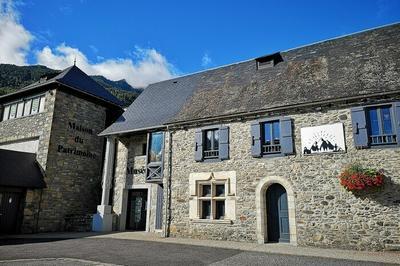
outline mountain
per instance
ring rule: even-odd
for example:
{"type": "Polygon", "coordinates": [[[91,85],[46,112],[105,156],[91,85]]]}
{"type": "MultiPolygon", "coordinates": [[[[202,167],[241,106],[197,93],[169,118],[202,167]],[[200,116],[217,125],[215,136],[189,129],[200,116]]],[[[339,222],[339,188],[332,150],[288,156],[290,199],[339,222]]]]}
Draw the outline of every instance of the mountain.
{"type": "Polygon", "coordinates": [[[132,91],[137,93],[139,94],[144,90],[142,89],[134,88],[129,85],[126,81],[127,80],[123,79],[118,81],[112,81],[108,79],[103,76],[98,75],[94,75],[92,76],[91,76],[95,81],[101,85],[106,88],[117,88],[126,91],[132,92],[132,91]]]}
{"type": "MultiPolygon", "coordinates": [[[[8,64],[0,64],[0,95],[2,95],[13,92],[39,80],[42,75],[59,73],[60,71],[51,69],[41,65],[19,66],[8,64]]],[[[125,80],[112,81],[102,76],[94,75],[96,76],[91,76],[94,80],[111,92],[115,96],[123,102],[124,106],[129,106],[143,90],[141,89],[131,87],[125,80]]]]}

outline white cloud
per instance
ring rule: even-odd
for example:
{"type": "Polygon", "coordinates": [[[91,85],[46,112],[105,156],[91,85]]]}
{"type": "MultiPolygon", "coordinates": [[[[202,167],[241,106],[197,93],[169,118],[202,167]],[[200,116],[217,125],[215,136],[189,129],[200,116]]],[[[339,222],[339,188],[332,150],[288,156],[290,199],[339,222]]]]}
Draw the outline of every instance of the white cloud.
{"type": "Polygon", "coordinates": [[[19,65],[23,65],[27,64],[26,57],[29,51],[30,47],[30,42],[34,39],[31,33],[25,29],[23,25],[19,21],[19,17],[17,11],[16,13],[15,4],[10,0],[0,0],[0,63],[6,63],[19,65]]]}
{"type": "Polygon", "coordinates": [[[204,67],[205,67],[209,66],[212,62],[212,60],[208,53],[204,53],[204,54],[201,60],[202,62],[201,66],[202,65],[204,67]]]}
{"type": "Polygon", "coordinates": [[[79,49],[70,47],[64,44],[62,44],[53,49],[47,46],[41,50],[36,52],[37,63],[56,69],[63,69],[72,65],[76,57],[76,65],[89,75],[102,75],[112,80],[126,79],[129,84],[134,87],[146,87],[148,84],[171,78],[175,75],[174,67],[170,64],[164,56],[154,49],[144,49],[139,47],[135,47],[135,62],[130,58],[107,59],[96,63],[91,63],[85,55],[79,49]]]}
{"type": "MultiPolygon", "coordinates": [[[[98,54],[98,49],[93,45],[88,46],[96,56],[96,63],[92,63],[83,52],[76,48],[73,48],[63,43],[54,48],[47,46],[35,52],[37,63],[56,69],[63,69],[71,66],[76,58],[77,66],[90,75],[102,75],[112,80],[126,79],[129,84],[134,87],[145,87],[149,84],[174,77],[176,74],[175,68],[167,60],[164,56],[154,49],[144,49],[136,46],[134,50],[130,55],[125,58],[115,58],[107,59],[98,54]]],[[[27,55],[33,52],[30,48],[30,44],[34,39],[36,43],[48,43],[48,38],[51,38],[51,32],[47,31],[42,34],[35,34],[35,36],[26,29],[19,21],[19,15],[16,8],[21,2],[9,0],[0,0],[0,63],[23,65],[27,64],[27,55]]]]}
{"type": "Polygon", "coordinates": [[[99,50],[95,45],[89,45],[89,47],[95,55],[96,54],[100,51],[99,50]]]}

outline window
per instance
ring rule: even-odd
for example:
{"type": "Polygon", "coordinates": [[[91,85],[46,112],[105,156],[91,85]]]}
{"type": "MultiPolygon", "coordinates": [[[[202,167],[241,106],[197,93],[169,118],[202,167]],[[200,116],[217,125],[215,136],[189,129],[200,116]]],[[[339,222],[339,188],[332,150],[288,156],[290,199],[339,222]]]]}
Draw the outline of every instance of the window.
{"type": "Polygon", "coordinates": [[[279,153],[281,152],[280,137],[280,125],[279,120],[275,121],[265,122],[263,124],[262,149],[262,153],[265,154],[272,154],[279,153]]]}
{"type": "Polygon", "coordinates": [[[390,104],[377,106],[351,108],[351,113],[352,117],[353,137],[356,148],[367,148],[373,146],[384,146],[399,145],[400,123],[400,102],[390,104]]]}
{"type": "Polygon", "coordinates": [[[3,119],[2,119],[3,121],[8,119],[10,108],[9,104],[8,106],[5,106],[3,110],[3,119]]]}
{"type": "Polygon", "coordinates": [[[24,110],[24,114],[22,115],[26,116],[30,115],[31,107],[32,100],[31,99],[26,101],[25,100],[24,110]]]}
{"type": "Polygon", "coordinates": [[[290,118],[286,117],[278,118],[266,119],[258,120],[251,123],[251,152],[253,157],[266,157],[271,156],[292,154],[294,151],[292,131],[292,122],[290,118]]]}
{"type": "Polygon", "coordinates": [[[3,115],[2,119],[3,121],[11,119],[17,118],[34,114],[39,113],[44,111],[45,103],[45,95],[40,95],[42,96],[35,96],[37,97],[21,100],[20,100],[16,102],[8,104],[5,104],[3,110],[3,115]]]}
{"type": "Polygon", "coordinates": [[[373,107],[367,109],[367,114],[369,126],[369,141],[371,145],[397,144],[396,135],[393,130],[392,121],[391,106],[384,106],[382,107],[373,107]]]}
{"type": "Polygon", "coordinates": [[[259,70],[267,68],[271,68],[278,64],[278,63],[283,62],[283,59],[280,53],[277,53],[273,54],[257,58],[256,61],[257,65],[257,69],[259,70]]]}
{"type": "Polygon", "coordinates": [[[40,96],[39,111],[39,112],[43,112],[44,111],[45,103],[45,98],[43,95],[41,98],[40,96]]]}
{"type": "Polygon", "coordinates": [[[195,133],[195,160],[198,161],[210,160],[214,159],[225,160],[229,158],[229,128],[225,126],[220,126],[211,128],[209,127],[201,129],[197,129],[195,133]]]}
{"type": "Polygon", "coordinates": [[[236,171],[220,171],[216,172],[202,172],[190,173],[189,178],[189,217],[192,222],[207,223],[224,223],[229,224],[231,221],[236,219],[236,171]]]}
{"type": "Polygon", "coordinates": [[[19,102],[21,103],[18,103],[17,108],[17,114],[16,116],[17,118],[22,116],[23,114],[24,103],[23,102],[19,102]]]}
{"type": "Polygon", "coordinates": [[[204,155],[204,159],[218,158],[219,154],[219,129],[213,129],[211,130],[206,130],[204,135],[205,135],[204,155]]]}
{"type": "Polygon", "coordinates": [[[164,133],[160,132],[150,133],[149,158],[149,162],[161,162],[162,158],[163,135],[163,134],[164,133]]]}
{"type": "Polygon", "coordinates": [[[39,109],[40,98],[34,98],[32,101],[31,114],[35,114],[38,113],[39,109]]]}
{"type": "Polygon", "coordinates": [[[200,206],[201,213],[200,215],[201,219],[215,219],[217,220],[224,219],[225,215],[225,183],[217,183],[212,182],[208,183],[199,183],[199,188],[201,197],[199,198],[201,207],[200,206]]]}
{"type": "Polygon", "coordinates": [[[10,110],[9,119],[12,119],[16,117],[17,105],[18,104],[13,104],[10,106],[10,110]]]}
{"type": "Polygon", "coordinates": [[[146,176],[148,181],[157,180],[162,180],[162,170],[163,170],[162,166],[163,162],[164,142],[164,132],[153,132],[148,134],[148,151],[146,172],[146,176]]]}

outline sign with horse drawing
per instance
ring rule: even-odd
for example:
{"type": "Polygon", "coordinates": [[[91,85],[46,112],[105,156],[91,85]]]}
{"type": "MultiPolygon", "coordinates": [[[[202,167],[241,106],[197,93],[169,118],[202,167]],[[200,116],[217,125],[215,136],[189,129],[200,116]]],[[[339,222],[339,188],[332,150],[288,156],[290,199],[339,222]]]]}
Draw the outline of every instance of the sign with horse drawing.
{"type": "Polygon", "coordinates": [[[341,123],[334,124],[326,125],[311,127],[301,128],[301,139],[302,149],[303,155],[307,155],[319,153],[328,153],[345,152],[345,144],[343,124],[341,123]]]}

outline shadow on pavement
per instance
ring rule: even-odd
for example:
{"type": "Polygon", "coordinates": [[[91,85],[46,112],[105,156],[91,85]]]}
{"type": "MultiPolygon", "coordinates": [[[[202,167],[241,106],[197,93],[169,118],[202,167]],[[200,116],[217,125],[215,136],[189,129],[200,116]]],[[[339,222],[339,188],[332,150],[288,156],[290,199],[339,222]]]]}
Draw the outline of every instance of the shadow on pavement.
{"type": "Polygon", "coordinates": [[[8,238],[6,239],[0,239],[0,246],[9,245],[15,245],[26,244],[37,243],[52,242],[65,240],[72,239],[74,238],[8,238]]]}

